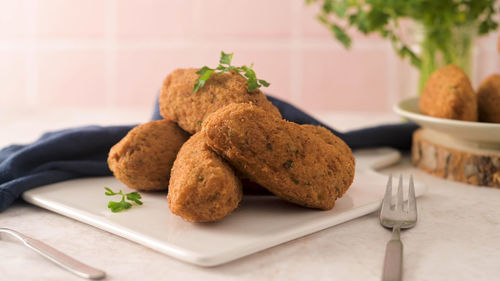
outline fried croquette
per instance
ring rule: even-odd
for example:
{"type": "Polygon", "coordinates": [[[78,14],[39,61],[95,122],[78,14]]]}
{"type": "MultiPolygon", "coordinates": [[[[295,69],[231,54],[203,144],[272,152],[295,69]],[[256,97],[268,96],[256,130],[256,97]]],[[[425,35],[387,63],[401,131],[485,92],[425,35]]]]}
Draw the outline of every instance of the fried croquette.
{"type": "Polygon", "coordinates": [[[461,70],[457,65],[449,65],[435,71],[429,78],[426,83],[420,98],[419,109],[423,114],[435,117],[468,121],[477,121],[477,102],[476,95],[473,90],[467,74],[461,70]]]}
{"type": "Polygon", "coordinates": [[[220,220],[231,213],[238,205],[242,198],[242,188],[240,180],[236,177],[234,172],[227,162],[210,149],[206,145],[201,134],[197,133],[190,138],[181,148],[174,163],[170,179],[169,190],[167,197],[170,210],[175,214],[181,216],[184,220],[194,222],[208,222],[220,220]]]}
{"type": "Polygon", "coordinates": [[[351,149],[349,147],[345,142],[335,135],[329,130],[324,127],[318,125],[302,124],[304,125],[299,125],[303,128],[314,134],[319,137],[324,141],[329,144],[334,146],[345,155],[351,155],[352,153],[351,149]]]}
{"type": "MultiPolygon", "coordinates": [[[[348,145],[345,142],[335,135],[329,130],[321,126],[312,125],[308,124],[301,125],[301,127],[306,130],[322,139],[326,143],[335,147],[340,153],[339,157],[344,157],[343,161],[346,165],[351,166],[346,170],[350,171],[350,170],[354,171],[355,163],[355,159],[352,154],[352,152],[348,145]]],[[[350,185],[344,188],[342,193],[337,196],[341,197],[347,190],[350,185]]]]}
{"type": "Polygon", "coordinates": [[[500,74],[494,74],[485,79],[480,85],[477,95],[478,103],[478,115],[479,121],[484,122],[500,123],[500,74]]]}
{"type": "Polygon", "coordinates": [[[279,110],[270,103],[262,92],[258,89],[248,93],[246,79],[237,73],[231,72],[220,74],[216,74],[207,80],[204,86],[195,93],[193,91],[195,83],[199,76],[196,72],[198,69],[191,69],[177,69],[165,78],[159,100],[160,112],[165,119],[174,121],[182,128],[186,131],[192,134],[201,130],[202,124],[206,117],[220,108],[231,103],[252,103],[277,116],[281,117],[279,110]]]}
{"type": "Polygon", "coordinates": [[[112,147],[109,153],[107,161],[110,169],[116,178],[131,188],[148,191],[159,190],[167,190],[169,181],[171,168],[178,152],[182,145],[190,136],[173,122],[165,120],[151,121],[133,128],[123,139],[112,147]]]}
{"type": "Polygon", "coordinates": [[[346,153],[345,146],[340,148],[328,143],[316,134],[298,124],[284,120],[252,104],[231,104],[221,109],[209,116],[203,125],[202,133],[208,146],[228,160],[232,166],[249,178],[283,199],[303,206],[328,210],[333,208],[336,199],[341,196],[352,183],[354,175],[354,160],[351,153],[346,153]]]}
{"type": "MultiPolygon", "coordinates": [[[[334,146],[346,156],[346,163],[352,163],[354,166],[354,158],[350,155],[352,154],[351,150],[348,145],[330,131],[322,126],[316,125],[304,124],[300,125],[303,129],[307,130],[321,138],[327,143],[334,146]]],[[[250,180],[239,173],[239,177],[242,183],[244,195],[248,194],[257,195],[273,195],[269,191],[256,183],[250,180]]],[[[347,189],[344,189],[343,192],[347,191],[347,189]]]]}

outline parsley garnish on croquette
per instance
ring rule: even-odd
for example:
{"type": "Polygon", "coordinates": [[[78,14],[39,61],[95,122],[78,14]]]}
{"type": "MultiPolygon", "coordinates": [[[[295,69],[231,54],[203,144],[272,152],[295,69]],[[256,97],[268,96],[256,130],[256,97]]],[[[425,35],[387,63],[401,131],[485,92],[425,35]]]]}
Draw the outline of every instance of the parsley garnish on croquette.
{"type": "Polygon", "coordinates": [[[219,65],[217,68],[213,69],[207,66],[204,66],[199,70],[196,73],[200,75],[195,84],[193,89],[193,93],[195,93],[201,88],[205,85],[206,81],[211,77],[214,72],[219,75],[225,72],[229,72],[231,71],[240,75],[247,80],[247,88],[249,92],[251,92],[261,87],[262,86],[267,87],[271,84],[266,81],[258,78],[257,79],[255,71],[251,68],[253,68],[253,63],[249,66],[244,65],[239,67],[233,66],[231,64],[233,53],[229,53],[227,54],[221,51],[221,57],[219,61],[219,65]]]}

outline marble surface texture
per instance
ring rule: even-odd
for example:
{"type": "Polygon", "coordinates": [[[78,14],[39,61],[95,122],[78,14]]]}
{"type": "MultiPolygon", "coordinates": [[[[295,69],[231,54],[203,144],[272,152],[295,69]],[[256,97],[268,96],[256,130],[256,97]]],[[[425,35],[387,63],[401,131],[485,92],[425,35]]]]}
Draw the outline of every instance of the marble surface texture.
{"type": "MultiPolygon", "coordinates": [[[[0,214],[0,227],[9,227],[41,240],[78,259],[107,272],[107,280],[330,280],[380,280],[386,243],[390,237],[390,232],[380,226],[377,212],[359,218],[263,251],[221,266],[205,268],[184,263],[117,236],[18,200],[12,207],[0,214]]],[[[500,273],[500,213],[498,209],[500,198],[500,189],[477,187],[436,178],[412,167],[406,154],[400,163],[380,171],[386,174],[413,174],[416,179],[428,185],[428,192],[418,199],[419,221],[415,227],[402,233],[404,248],[404,280],[498,280],[500,273]]],[[[85,111],[62,110],[46,114],[37,112],[21,117],[15,114],[3,116],[1,123],[3,128],[0,140],[1,147],[14,142],[31,142],[43,131],[85,124],[126,124],[146,121],[150,113],[122,111],[103,114],[85,111]]],[[[0,244],[0,280],[65,280],[83,280],[56,266],[22,245],[9,239],[1,239],[0,244]]],[[[398,117],[388,114],[372,114],[338,113],[319,116],[324,121],[340,129],[347,129],[387,121],[399,121],[398,117]]]]}

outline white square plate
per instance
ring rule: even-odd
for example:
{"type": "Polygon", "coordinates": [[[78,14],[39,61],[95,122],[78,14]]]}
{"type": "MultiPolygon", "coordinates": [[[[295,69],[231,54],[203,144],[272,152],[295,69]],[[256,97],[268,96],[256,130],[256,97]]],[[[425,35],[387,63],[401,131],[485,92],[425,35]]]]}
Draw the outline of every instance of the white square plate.
{"type": "MultiPolygon", "coordinates": [[[[170,212],[166,198],[166,192],[152,193],[141,192],[144,204],[119,213],[112,213],[106,206],[111,198],[104,195],[104,186],[116,190],[121,189],[127,192],[132,191],[113,177],[86,178],[67,181],[36,188],[24,193],[22,198],[31,203],[110,232],[151,248],[172,257],[201,266],[216,266],[265,249],[321,230],[367,214],[377,210],[384,195],[387,176],[376,173],[374,170],[397,162],[400,158],[400,153],[390,148],[356,151],[356,171],[354,183],[343,197],[337,201],[334,209],[327,211],[314,210],[287,203],[274,196],[245,196],[238,209],[220,222],[212,223],[192,223],[184,221],[170,212]]],[[[415,183],[417,197],[425,192],[425,186],[415,183]]]]}

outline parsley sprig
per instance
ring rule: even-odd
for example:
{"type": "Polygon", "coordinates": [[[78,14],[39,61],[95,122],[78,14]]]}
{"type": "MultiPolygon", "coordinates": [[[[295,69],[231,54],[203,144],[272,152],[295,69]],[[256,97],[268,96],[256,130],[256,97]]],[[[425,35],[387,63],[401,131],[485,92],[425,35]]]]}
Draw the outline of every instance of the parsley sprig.
{"type": "Polygon", "coordinates": [[[455,27],[473,27],[481,36],[497,29],[498,23],[495,16],[500,10],[495,0],[441,0],[437,1],[417,0],[394,1],[376,0],[305,0],[308,4],[317,3],[322,8],[316,18],[332,32],[334,36],[344,47],[349,48],[352,42],[351,38],[347,32],[348,28],[355,28],[365,34],[377,33],[383,37],[389,39],[398,55],[402,57],[409,57],[412,64],[418,68],[422,65],[422,55],[413,52],[400,36],[397,31],[401,20],[411,19],[425,26],[428,43],[443,53],[445,60],[450,63],[455,42],[452,37],[451,30],[455,27]]]}
{"type": "Polygon", "coordinates": [[[218,66],[214,69],[207,66],[204,66],[199,70],[196,73],[200,75],[196,81],[195,85],[193,89],[193,93],[196,93],[199,89],[203,87],[208,79],[215,73],[219,75],[226,72],[232,71],[246,78],[247,82],[247,88],[249,92],[251,92],[261,87],[262,86],[267,87],[271,84],[266,81],[257,78],[255,71],[253,69],[253,63],[249,66],[244,65],[239,67],[233,66],[231,64],[233,53],[225,53],[222,51],[218,66]]]}
{"type": "Polygon", "coordinates": [[[419,93],[423,88],[428,78],[439,66],[452,63],[456,64],[467,72],[472,68],[469,58],[473,48],[473,34],[484,35],[496,30],[498,26],[498,15],[500,11],[500,5],[495,0],[357,0],[305,0],[308,4],[315,3],[320,6],[320,11],[316,18],[331,31],[336,39],[348,49],[353,42],[347,31],[352,28],[356,29],[364,34],[378,34],[391,42],[396,53],[403,58],[409,58],[411,63],[420,70],[419,93]],[[417,33],[419,29],[422,36],[419,53],[413,51],[406,37],[401,24],[409,20],[418,24],[417,33]]]}
{"type": "Polygon", "coordinates": [[[133,192],[124,194],[121,189],[118,193],[117,193],[113,191],[109,188],[108,187],[104,187],[106,191],[104,195],[111,196],[119,195],[123,197],[122,198],[121,201],[115,202],[117,201],[110,201],[108,204],[108,208],[113,212],[119,212],[128,209],[132,207],[132,204],[124,200],[126,199],[130,201],[134,202],[139,205],[143,205],[143,202],[139,200],[143,197],[137,192],[133,192]]]}

